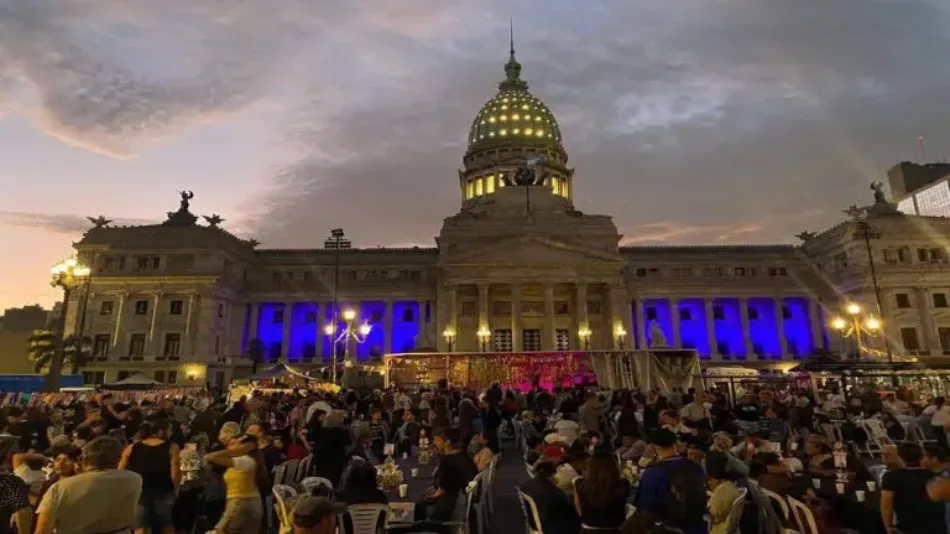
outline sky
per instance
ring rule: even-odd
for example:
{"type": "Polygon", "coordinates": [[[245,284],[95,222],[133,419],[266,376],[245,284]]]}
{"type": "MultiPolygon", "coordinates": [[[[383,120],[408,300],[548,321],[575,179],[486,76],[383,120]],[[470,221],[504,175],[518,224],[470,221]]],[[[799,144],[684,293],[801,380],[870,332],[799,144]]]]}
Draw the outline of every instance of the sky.
{"type": "Polygon", "coordinates": [[[192,210],[199,215],[220,214],[225,228],[270,247],[320,247],[330,228],[342,227],[357,246],[432,244],[442,220],[459,209],[458,170],[472,118],[503,78],[511,20],[523,77],[558,118],[574,175],[575,205],[586,212],[612,215],[627,245],[789,243],[802,230],[821,230],[841,220],[844,206],[871,202],[869,186],[898,161],[949,158],[950,3],[945,0],[624,0],[319,0],[0,0],[0,251],[0,309],[32,303],[51,305],[58,293],[48,285],[49,266],[67,254],[89,225],[85,217],[103,215],[125,225],[158,221],[178,206],[178,190],[193,190],[192,210]]]}

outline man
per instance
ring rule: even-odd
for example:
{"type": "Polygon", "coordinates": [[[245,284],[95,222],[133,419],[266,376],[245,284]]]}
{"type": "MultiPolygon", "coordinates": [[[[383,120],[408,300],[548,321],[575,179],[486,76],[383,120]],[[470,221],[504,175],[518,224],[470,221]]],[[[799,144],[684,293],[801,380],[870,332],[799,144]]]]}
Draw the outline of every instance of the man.
{"type": "Polygon", "coordinates": [[[922,467],[932,472],[939,474],[939,478],[932,480],[928,485],[927,492],[930,499],[936,502],[946,502],[945,507],[945,522],[947,526],[947,531],[950,532],[950,501],[950,481],[950,454],[942,447],[936,444],[926,444],[924,447],[924,456],[921,462],[922,467]]]}
{"type": "Polygon", "coordinates": [[[307,495],[298,500],[293,511],[293,534],[333,534],[337,527],[337,516],[346,512],[346,505],[342,503],[335,503],[326,498],[307,495]]]}
{"type": "Polygon", "coordinates": [[[415,520],[420,521],[429,520],[446,522],[451,521],[460,495],[477,474],[477,469],[472,459],[459,445],[460,436],[457,429],[451,428],[435,430],[434,444],[442,456],[436,471],[432,486],[426,492],[421,502],[417,503],[415,510],[415,520]]]}
{"type": "Polygon", "coordinates": [[[585,404],[578,409],[578,413],[581,429],[588,432],[596,432],[602,434],[602,420],[604,416],[604,410],[600,405],[600,401],[596,393],[589,392],[586,397],[585,404]]]}
{"type": "Polygon", "coordinates": [[[111,437],[99,437],[83,446],[83,473],[60,480],[52,485],[43,498],[37,510],[38,516],[36,534],[52,534],[55,528],[56,534],[121,533],[132,530],[136,525],[138,508],[142,487],[142,477],[135,472],[117,469],[123,452],[122,444],[111,437]]]}
{"type": "Polygon", "coordinates": [[[707,530],[704,515],[706,511],[706,478],[702,466],[686,458],[681,457],[676,450],[677,436],[670,430],[661,428],[653,431],[650,437],[656,456],[655,464],[644,471],[637,492],[634,503],[637,509],[636,515],[648,516],[649,520],[662,523],[667,526],[681,529],[686,534],[705,534],[707,530]]]}

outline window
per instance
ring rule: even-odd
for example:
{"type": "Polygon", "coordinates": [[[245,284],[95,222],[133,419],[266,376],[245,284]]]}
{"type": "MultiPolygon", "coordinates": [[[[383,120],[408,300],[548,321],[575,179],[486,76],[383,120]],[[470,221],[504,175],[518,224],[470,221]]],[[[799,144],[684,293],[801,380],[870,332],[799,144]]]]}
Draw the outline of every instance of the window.
{"type": "Polygon", "coordinates": [[[909,294],[903,293],[899,293],[895,295],[896,305],[897,308],[911,308],[910,298],[909,294]]]}
{"type": "Polygon", "coordinates": [[[143,358],[146,341],[146,334],[142,333],[137,334],[132,334],[130,337],[130,341],[128,351],[128,357],[140,360],[143,358]]]}
{"type": "Polygon", "coordinates": [[[921,249],[917,249],[918,261],[921,262],[925,263],[929,261],[929,253],[928,249],[922,248],[921,249]]]}
{"type": "Polygon", "coordinates": [[[906,247],[902,247],[897,250],[897,255],[899,263],[910,263],[911,261],[910,250],[906,247]]]}
{"type": "Polygon", "coordinates": [[[147,270],[149,267],[150,262],[148,257],[138,257],[137,260],[137,269],[140,270],[147,270]]]}
{"type": "Polygon", "coordinates": [[[163,357],[171,359],[178,359],[180,355],[181,341],[181,334],[177,333],[167,333],[165,336],[163,352],[163,357]]]}
{"type": "Polygon", "coordinates": [[[407,307],[403,309],[402,316],[402,322],[415,322],[415,314],[412,308],[407,307]]]}
{"type": "Polygon", "coordinates": [[[544,303],[541,301],[522,301],[522,314],[544,315],[544,303]]]}
{"type": "Polygon", "coordinates": [[[307,341],[303,343],[302,350],[302,357],[304,361],[311,361],[315,358],[316,354],[316,343],[307,341]]]}
{"type": "Polygon", "coordinates": [[[678,310],[679,319],[687,321],[692,319],[692,317],[691,310],[687,308],[682,308],[678,310]]]}
{"type": "Polygon", "coordinates": [[[283,309],[274,310],[272,318],[272,322],[275,324],[284,324],[285,314],[283,309]]]}
{"type": "Polygon", "coordinates": [[[183,300],[171,300],[169,307],[169,315],[181,315],[183,312],[183,300]]]}
{"type": "Polygon", "coordinates": [[[723,307],[716,304],[713,308],[713,314],[714,320],[725,320],[725,315],[723,307]]]}
{"type": "Polygon", "coordinates": [[[224,317],[225,307],[223,303],[218,303],[217,308],[217,316],[218,318],[222,318],[224,317]]]}
{"type": "Polygon", "coordinates": [[[114,306],[114,301],[102,301],[100,304],[100,308],[99,313],[103,316],[109,316],[113,314],[114,306]]]}
{"type": "Polygon", "coordinates": [[[902,327],[900,330],[901,341],[903,346],[906,351],[915,351],[920,350],[918,335],[916,327],[902,327]]]}
{"type": "Polygon", "coordinates": [[[947,295],[944,293],[932,293],[933,305],[934,308],[947,308],[948,304],[947,295]]]}
{"type": "Polygon", "coordinates": [[[892,249],[884,249],[883,252],[884,262],[886,263],[893,264],[898,263],[898,258],[897,251],[892,249]]]}
{"type": "Polygon", "coordinates": [[[524,329],[522,332],[523,335],[522,340],[522,349],[527,352],[535,352],[541,350],[541,331],[538,329],[524,329]]]}
{"type": "Polygon", "coordinates": [[[105,371],[87,371],[82,373],[83,379],[83,383],[87,385],[101,385],[105,383],[105,371]]]}
{"type": "Polygon", "coordinates": [[[493,352],[512,352],[512,333],[510,329],[496,329],[493,334],[493,352]]]}
{"type": "Polygon", "coordinates": [[[651,321],[656,320],[658,316],[657,311],[655,307],[648,307],[645,311],[646,319],[651,321]]]}
{"type": "Polygon", "coordinates": [[[492,315],[497,316],[511,316],[512,309],[510,301],[496,301],[492,303],[492,315]]]}
{"type": "Polygon", "coordinates": [[[473,317],[477,315],[477,302],[473,301],[462,301],[461,306],[460,315],[464,316],[473,317]]]}
{"type": "Polygon", "coordinates": [[[588,309],[588,313],[591,315],[601,315],[601,301],[588,301],[587,305],[588,309]]]}
{"type": "Polygon", "coordinates": [[[216,335],[214,339],[214,354],[216,355],[220,354],[221,342],[221,337],[216,335]]]}
{"type": "MultiPolygon", "coordinates": [[[[282,342],[278,341],[273,341],[275,342],[271,342],[268,348],[267,359],[271,363],[279,361],[282,351],[282,342]]],[[[341,350],[343,347],[343,343],[339,344],[341,350]]]]}
{"type": "Polygon", "coordinates": [[[797,341],[793,339],[787,339],[787,347],[788,353],[796,358],[800,356],[797,341]]]}
{"type": "Polygon", "coordinates": [[[134,371],[119,371],[117,374],[117,380],[121,381],[129,377],[133,374],[134,374],[134,371]]]}
{"type": "Polygon", "coordinates": [[[782,305],[782,318],[786,320],[794,318],[790,308],[787,306],[782,305]]]}
{"type": "Polygon", "coordinates": [[[646,277],[647,273],[646,269],[644,268],[637,268],[635,272],[636,272],[636,277],[646,277]]]}
{"type": "Polygon", "coordinates": [[[146,300],[139,300],[135,302],[134,311],[135,315],[147,315],[149,307],[149,302],[146,300]]]}
{"type": "Polygon", "coordinates": [[[554,306],[555,311],[555,315],[562,316],[570,315],[570,307],[568,302],[564,301],[555,301],[554,306]]]}
{"type": "Polygon", "coordinates": [[[942,350],[944,354],[950,354],[950,328],[946,327],[938,327],[937,331],[939,343],[942,350]]]}
{"type": "Polygon", "coordinates": [[[747,307],[747,315],[749,320],[757,320],[759,317],[758,310],[755,308],[751,307],[747,307]]]}
{"type": "Polygon", "coordinates": [[[160,370],[154,372],[154,377],[155,381],[166,384],[173,384],[177,382],[177,371],[171,370],[166,371],[160,370]]]}
{"type": "Polygon", "coordinates": [[[107,359],[110,345],[110,334],[98,334],[94,337],[91,357],[98,359],[107,359]]]}
{"type": "Polygon", "coordinates": [[[313,279],[313,273],[309,271],[305,271],[303,274],[303,279],[305,283],[312,283],[313,279]]]}
{"type": "Polygon", "coordinates": [[[317,311],[307,311],[304,316],[304,324],[316,324],[317,320],[317,311]]]}
{"type": "Polygon", "coordinates": [[[930,260],[931,263],[943,263],[944,259],[944,250],[941,248],[931,248],[929,252],[930,260]]]}
{"type": "Polygon", "coordinates": [[[717,353],[724,357],[730,356],[730,351],[728,342],[723,341],[717,341],[717,353]]]}
{"type": "Polygon", "coordinates": [[[566,351],[570,350],[570,335],[569,330],[565,329],[557,329],[555,333],[556,335],[556,347],[555,347],[557,351],[566,351]]]}
{"type": "Polygon", "coordinates": [[[378,311],[374,311],[370,313],[370,322],[375,323],[381,322],[383,318],[383,316],[382,312],[378,311]]]}
{"type": "Polygon", "coordinates": [[[787,276],[787,267],[769,267],[768,272],[769,276],[787,276]]]}
{"type": "Polygon", "coordinates": [[[743,267],[735,267],[733,270],[733,274],[736,276],[745,276],[746,274],[746,269],[743,267]]]}

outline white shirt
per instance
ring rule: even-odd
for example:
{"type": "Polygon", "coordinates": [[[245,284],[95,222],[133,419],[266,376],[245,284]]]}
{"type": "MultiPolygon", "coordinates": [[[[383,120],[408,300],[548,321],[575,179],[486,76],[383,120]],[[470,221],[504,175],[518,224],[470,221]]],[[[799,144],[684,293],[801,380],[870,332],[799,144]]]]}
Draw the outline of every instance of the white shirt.
{"type": "Polygon", "coordinates": [[[950,422],[950,406],[945,405],[937,409],[934,410],[931,417],[931,426],[947,427],[950,422]]]}

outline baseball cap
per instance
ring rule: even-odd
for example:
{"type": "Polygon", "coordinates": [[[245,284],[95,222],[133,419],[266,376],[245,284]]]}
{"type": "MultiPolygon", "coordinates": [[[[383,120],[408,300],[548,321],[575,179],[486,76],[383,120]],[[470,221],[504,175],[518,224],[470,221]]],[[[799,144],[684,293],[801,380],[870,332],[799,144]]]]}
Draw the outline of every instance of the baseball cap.
{"type": "Polygon", "coordinates": [[[293,514],[293,524],[298,527],[305,528],[312,528],[319,524],[326,517],[332,515],[337,515],[343,513],[347,508],[345,503],[335,502],[326,498],[307,495],[300,498],[294,507],[293,514]]]}

